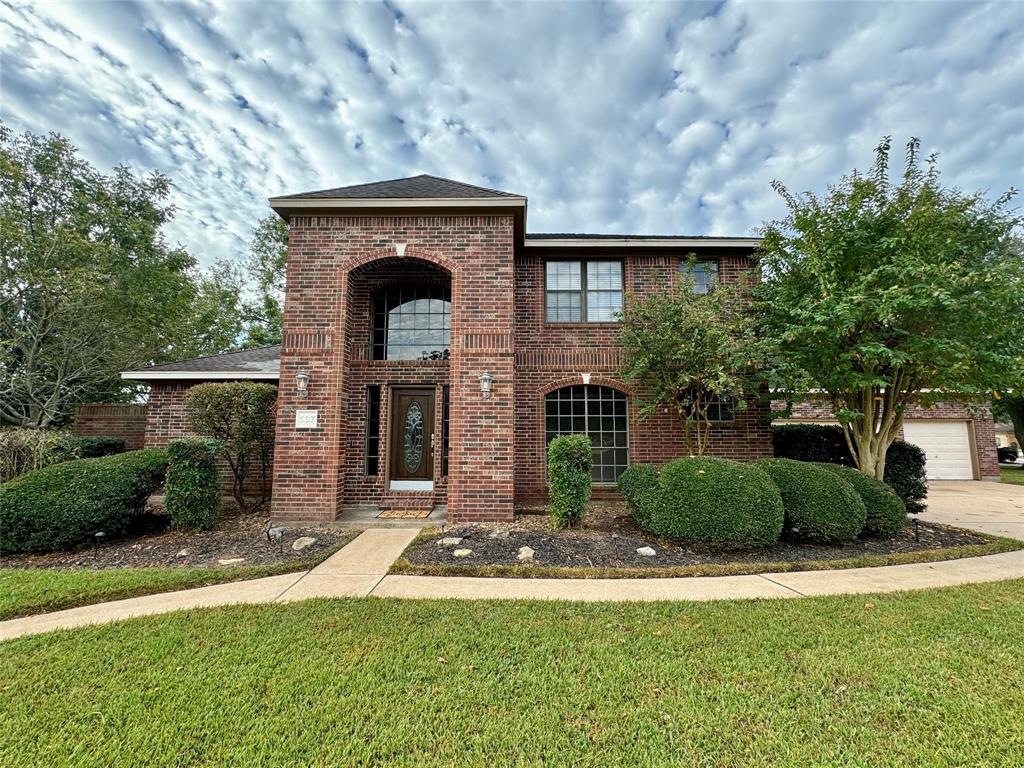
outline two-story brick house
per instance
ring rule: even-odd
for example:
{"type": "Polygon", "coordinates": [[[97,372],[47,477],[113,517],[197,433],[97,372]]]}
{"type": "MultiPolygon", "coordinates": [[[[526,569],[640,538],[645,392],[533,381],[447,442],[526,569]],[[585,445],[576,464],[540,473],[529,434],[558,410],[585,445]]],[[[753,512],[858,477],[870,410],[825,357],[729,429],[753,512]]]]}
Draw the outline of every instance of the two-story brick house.
{"type": "MultiPolygon", "coordinates": [[[[607,491],[630,463],[663,461],[684,454],[682,431],[671,414],[639,421],[633,393],[616,375],[619,361],[615,316],[630,292],[641,294],[673,281],[682,269],[695,269],[699,289],[713,279],[729,282],[755,267],[756,238],[527,234],[527,198],[426,175],[270,199],[272,208],[290,224],[282,346],[153,367],[124,376],[151,382],[146,444],[159,444],[183,431],[183,392],[199,380],[258,379],[279,382],[272,513],[278,521],[334,521],[349,504],[415,511],[445,504],[451,521],[510,521],[516,504],[544,497],[546,442],[557,433],[586,432],[593,440],[595,494],[607,491]]],[[[725,403],[718,411],[711,453],[744,460],[772,454],[767,404],[755,404],[735,413],[725,403]]]]}

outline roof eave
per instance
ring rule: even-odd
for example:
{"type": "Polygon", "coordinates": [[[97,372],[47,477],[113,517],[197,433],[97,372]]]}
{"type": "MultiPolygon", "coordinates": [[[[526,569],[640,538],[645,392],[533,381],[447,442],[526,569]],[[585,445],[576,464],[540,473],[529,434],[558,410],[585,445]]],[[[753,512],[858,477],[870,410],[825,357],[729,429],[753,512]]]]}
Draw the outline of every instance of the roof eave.
{"type": "Polygon", "coordinates": [[[179,380],[276,380],[280,378],[279,372],[253,371],[150,371],[145,370],[127,371],[122,371],[119,377],[123,380],[150,381],[179,380]]]}
{"type": "Polygon", "coordinates": [[[758,248],[761,242],[761,238],[666,238],[662,239],[634,238],[621,239],[613,238],[604,239],[596,238],[530,238],[525,241],[526,248],[576,248],[599,247],[622,248],[679,248],[683,247],[700,248],[758,248]]]}
{"type": "Polygon", "coordinates": [[[270,207],[279,213],[283,210],[327,208],[350,209],[387,208],[508,208],[526,207],[526,197],[456,198],[321,198],[299,198],[286,196],[269,198],[270,207]]]}

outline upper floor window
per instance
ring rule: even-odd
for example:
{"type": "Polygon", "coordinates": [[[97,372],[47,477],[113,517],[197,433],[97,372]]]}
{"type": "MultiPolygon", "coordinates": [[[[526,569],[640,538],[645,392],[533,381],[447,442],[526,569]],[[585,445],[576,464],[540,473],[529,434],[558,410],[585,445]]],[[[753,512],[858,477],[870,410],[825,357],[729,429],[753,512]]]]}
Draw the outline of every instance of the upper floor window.
{"type": "Polygon", "coordinates": [[[719,280],[718,261],[697,261],[693,262],[685,260],[680,265],[681,273],[690,275],[694,281],[693,288],[695,294],[707,294],[719,280]]]}
{"type": "MultiPolygon", "coordinates": [[[[735,400],[730,397],[723,397],[716,395],[706,395],[708,398],[706,411],[708,422],[732,422],[735,418],[735,400]]],[[[691,391],[685,391],[679,394],[678,399],[687,413],[692,413],[692,400],[696,395],[691,391]]]]}
{"type": "Polygon", "coordinates": [[[622,261],[546,261],[545,314],[547,322],[615,322],[617,313],[622,311],[623,293],[622,261]]]}
{"type": "Polygon", "coordinates": [[[395,285],[381,289],[374,295],[371,337],[371,358],[375,360],[427,360],[448,358],[451,339],[451,316],[450,287],[424,285],[395,285]]]}

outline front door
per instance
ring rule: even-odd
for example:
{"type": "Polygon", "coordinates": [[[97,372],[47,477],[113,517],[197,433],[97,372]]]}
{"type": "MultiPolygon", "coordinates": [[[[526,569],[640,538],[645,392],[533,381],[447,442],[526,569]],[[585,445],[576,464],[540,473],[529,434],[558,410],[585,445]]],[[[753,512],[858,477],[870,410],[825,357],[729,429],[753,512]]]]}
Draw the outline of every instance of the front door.
{"type": "Polygon", "coordinates": [[[392,392],[391,431],[389,444],[390,464],[390,477],[392,481],[433,481],[434,407],[435,392],[433,388],[394,388],[392,392]]]}

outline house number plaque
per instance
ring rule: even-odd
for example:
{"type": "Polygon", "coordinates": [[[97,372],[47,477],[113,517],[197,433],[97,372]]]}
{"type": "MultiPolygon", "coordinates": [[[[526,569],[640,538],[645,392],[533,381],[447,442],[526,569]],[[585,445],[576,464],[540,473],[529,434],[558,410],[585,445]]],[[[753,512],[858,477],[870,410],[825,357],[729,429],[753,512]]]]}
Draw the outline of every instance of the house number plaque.
{"type": "Polygon", "coordinates": [[[318,410],[312,409],[298,409],[295,413],[295,429],[316,429],[318,426],[318,410]]]}

